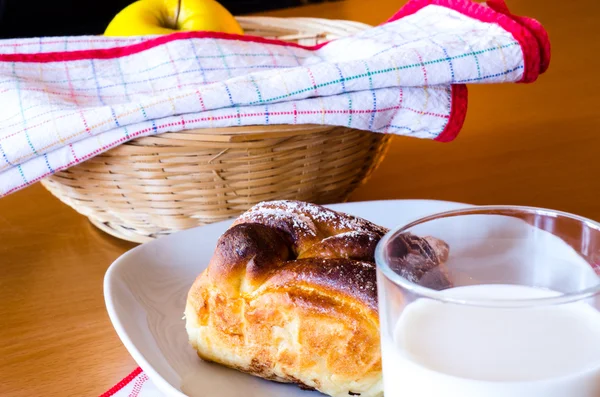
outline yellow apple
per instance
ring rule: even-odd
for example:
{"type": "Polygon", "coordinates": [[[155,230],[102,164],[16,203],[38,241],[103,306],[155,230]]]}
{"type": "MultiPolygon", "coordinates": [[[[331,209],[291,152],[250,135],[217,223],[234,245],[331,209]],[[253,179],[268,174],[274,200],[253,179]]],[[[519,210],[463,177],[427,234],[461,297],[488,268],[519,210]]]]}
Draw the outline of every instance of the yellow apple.
{"type": "Polygon", "coordinates": [[[140,0],[131,4],[117,14],[108,26],[104,34],[108,36],[131,36],[161,34],[167,34],[179,31],[208,31],[243,34],[243,30],[231,14],[220,4],[213,0],[140,0]]]}

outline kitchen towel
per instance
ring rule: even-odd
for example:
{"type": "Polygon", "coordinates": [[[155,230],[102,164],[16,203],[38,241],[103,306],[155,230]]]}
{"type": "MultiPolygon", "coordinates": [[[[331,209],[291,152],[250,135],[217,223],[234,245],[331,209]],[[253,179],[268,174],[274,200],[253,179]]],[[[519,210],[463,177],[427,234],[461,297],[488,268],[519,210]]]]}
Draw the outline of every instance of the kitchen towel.
{"type": "Polygon", "coordinates": [[[465,0],[412,0],[387,22],[348,37],[309,47],[256,37],[203,32],[182,32],[164,36],[125,38],[101,37],[74,37],[6,40],[0,42],[0,196],[7,195],[58,171],[70,167],[118,145],[137,137],[196,128],[276,124],[326,124],[449,142],[457,135],[465,117],[467,101],[466,83],[532,82],[548,67],[550,52],[548,35],[536,20],[511,15],[502,0],[493,0],[484,5],[465,0]]]}
{"type": "Polygon", "coordinates": [[[101,395],[100,397],[164,397],[165,395],[157,388],[143,371],[138,367],[113,387],[101,395]]]}

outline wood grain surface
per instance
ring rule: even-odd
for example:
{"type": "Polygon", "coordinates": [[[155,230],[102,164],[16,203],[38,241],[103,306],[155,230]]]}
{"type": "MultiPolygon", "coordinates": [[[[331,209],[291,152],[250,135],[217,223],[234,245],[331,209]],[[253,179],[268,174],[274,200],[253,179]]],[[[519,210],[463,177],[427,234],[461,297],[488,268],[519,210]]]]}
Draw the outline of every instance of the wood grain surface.
{"type": "MultiPolygon", "coordinates": [[[[444,199],[479,204],[516,204],[548,207],[573,212],[600,220],[600,110],[600,79],[596,71],[600,63],[600,36],[597,17],[600,13],[600,3],[595,0],[564,1],[526,0],[508,0],[513,12],[534,17],[542,21],[550,33],[553,56],[549,71],[534,84],[470,86],[469,109],[464,129],[456,140],[449,144],[399,137],[395,138],[387,157],[370,180],[356,191],[351,200],[414,198],[444,199]]],[[[114,333],[105,310],[102,291],[103,274],[110,263],[133,245],[110,237],[95,229],[86,220],[36,185],[0,200],[0,396],[94,396],[106,391],[137,366],[114,333]]],[[[267,13],[276,16],[307,16],[356,20],[376,25],[391,16],[404,2],[391,0],[349,0],[339,3],[329,3],[267,13]]]]}

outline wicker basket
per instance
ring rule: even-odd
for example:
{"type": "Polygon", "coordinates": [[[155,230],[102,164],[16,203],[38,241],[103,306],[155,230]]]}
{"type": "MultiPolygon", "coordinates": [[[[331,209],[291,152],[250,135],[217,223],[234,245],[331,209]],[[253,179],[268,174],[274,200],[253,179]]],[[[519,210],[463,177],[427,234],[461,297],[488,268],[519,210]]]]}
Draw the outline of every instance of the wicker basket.
{"type": "MultiPolygon", "coordinates": [[[[343,202],[357,186],[367,178],[382,158],[389,139],[386,135],[339,127],[303,125],[272,125],[193,130],[136,139],[43,180],[42,184],[55,196],[89,218],[93,224],[110,234],[129,241],[144,242],[175,231],[234,217],[260,201],[276,199],[295,199],[320,203],[343,202]]],[[[311,45],[362,30],[368,26],[354,22],[301,18],[286,19],[262,17],[239,17],[240,22],[247,34],[276,38],[311,45]]]]}

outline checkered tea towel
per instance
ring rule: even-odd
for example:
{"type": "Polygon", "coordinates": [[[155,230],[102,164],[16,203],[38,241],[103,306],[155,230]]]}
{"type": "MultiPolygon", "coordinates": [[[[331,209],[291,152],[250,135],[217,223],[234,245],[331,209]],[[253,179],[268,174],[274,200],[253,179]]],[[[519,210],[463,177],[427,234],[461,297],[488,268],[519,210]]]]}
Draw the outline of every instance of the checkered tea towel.
{"type": "Polygon", "coordinates": [[[138,367],[113,387],[101,395],[100,397],[165,397],[165,395],[160,391],[143,371],[138,367]]]}
{"type": "Polygon", "coordinates": [[[547,67],[549,60],[549,41],[543,28],[536,20],[511,15],[502,0],[493,0],[484,5],[465,0],[412,0],[385,24],[313,48],[255,37],[203,32],[184,32],[163,36],[127,38],[97,37],[70,37],[10,40],[0,41],[0,196],[6,195],[136,137],[197,128],[269,124],[317,124],[343,126],[378,132],[449,141],[459,132],[465,116],[467,99],[465,83],[533,82],[547,67]]]}

